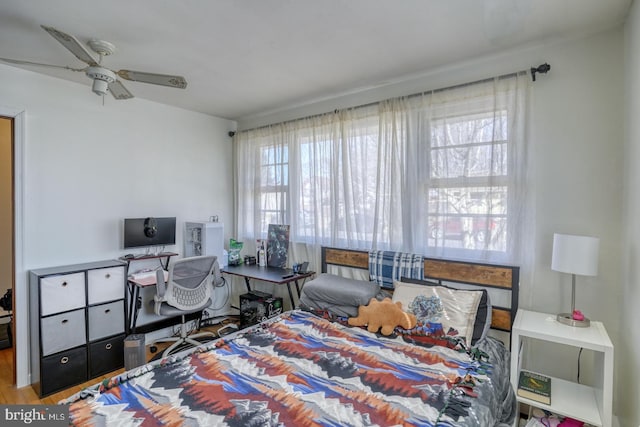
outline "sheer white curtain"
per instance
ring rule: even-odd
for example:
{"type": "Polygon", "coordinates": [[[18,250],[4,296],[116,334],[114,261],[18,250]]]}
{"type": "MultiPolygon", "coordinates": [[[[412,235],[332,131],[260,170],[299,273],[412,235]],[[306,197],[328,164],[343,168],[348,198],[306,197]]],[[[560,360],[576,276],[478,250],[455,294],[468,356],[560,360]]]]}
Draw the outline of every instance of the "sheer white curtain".
{"type": "Polygon", "coordinates": [[[369,249],[373,238],[374,210],[377,201],[376,174],[379,167],[377,106],[373,106],[341,111],[239,133],[234,137],[236,153],[236,184],[238,235],[247,242],[265,237],[269,223],[291,224],[290,237],[294,259],[318,259],[320,245],[328,245],[369,249]]]}
{"type": "Polygon", "coordinates": [[[410,170],[415,168],[408,191],[407,199],[416,194],[422,196],[403,207],[406,220],[412,224],[413,250],[429,255],[499,262],[523,262],[523,244],[529,244],[522,236],[531,235],[531,220],[527,216],[531,209],[527,180],[529,168],[526,137],[526,110],[529,81],[526,75],[516,75],[506,78],[499,78],[407,98],[405,109],[407,126],[407,138],[411,152],[407,165],[410,170]]]}
{"type": "Polygon", "coordinates": [[[429,255],[523,264],[529,233],[526,214],[531,211],[526,182],[528,170],[526,135],[526,113],[528,80],[525,75],[514,75],[429,93],[384,101],[379,103],[237,133],[235,137],[238,236],[247,241],[265,237],[269,222],[291,224],[290,236],[294,259],[312,259],[322,244],[361,249],[392,249],[429,255]],[[308,252],[295,254],[304,247],[308,252]]]}

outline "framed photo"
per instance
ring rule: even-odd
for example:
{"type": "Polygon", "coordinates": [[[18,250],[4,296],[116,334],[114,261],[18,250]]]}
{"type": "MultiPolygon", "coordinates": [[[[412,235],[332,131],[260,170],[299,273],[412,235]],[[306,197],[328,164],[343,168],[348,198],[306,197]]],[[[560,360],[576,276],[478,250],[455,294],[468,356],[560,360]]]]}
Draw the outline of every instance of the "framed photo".
{"type": "Polygon", "coordinates": [[[268,228],[267,247],[267,265],[273,267],[286,268],[289,242],[289,234],[290,226],[288,225],[269,224],[268,228]]]}

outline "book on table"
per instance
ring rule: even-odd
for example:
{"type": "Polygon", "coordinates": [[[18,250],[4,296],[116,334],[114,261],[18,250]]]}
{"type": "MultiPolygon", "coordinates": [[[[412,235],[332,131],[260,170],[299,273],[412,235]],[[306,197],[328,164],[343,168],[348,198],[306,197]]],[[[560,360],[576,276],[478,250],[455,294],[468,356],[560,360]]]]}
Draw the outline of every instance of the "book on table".
{"type": "Polygon", "coordinates": [[[534,401],[549,405],[551,404],[551,378],[547,376],[529,371],[522,370],[520,372],[518,386],[517,395],[534,401]]]}

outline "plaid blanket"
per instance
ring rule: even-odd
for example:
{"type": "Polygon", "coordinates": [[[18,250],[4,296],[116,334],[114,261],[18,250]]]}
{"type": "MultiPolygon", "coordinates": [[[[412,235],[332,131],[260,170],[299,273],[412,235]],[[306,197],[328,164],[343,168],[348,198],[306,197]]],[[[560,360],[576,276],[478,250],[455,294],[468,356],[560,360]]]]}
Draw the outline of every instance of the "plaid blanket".
{"type": "Polygon", "coordinates": [[[378,283],[381,287],[386,288],[393,289],[393,281],[405,277],[422,280],[424,277],[424,260],[422,255],[391,251],[369,251],[369,268],[370,280],[378,283]]]}

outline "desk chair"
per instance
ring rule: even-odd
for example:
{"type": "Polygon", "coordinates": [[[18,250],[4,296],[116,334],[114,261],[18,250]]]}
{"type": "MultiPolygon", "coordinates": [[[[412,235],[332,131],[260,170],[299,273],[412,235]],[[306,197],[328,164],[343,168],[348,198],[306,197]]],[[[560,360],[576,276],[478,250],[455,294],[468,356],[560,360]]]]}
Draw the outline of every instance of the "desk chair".
{"type": "Polygon", "coordinates": [[[216,256],[200,256],[176,260],[170,265],[167,282],[164,281],[164,271],[160,269],[156,272],[156,294],[152,302],[155,314],[170,317],[181,316],[180,336],[163,338],[154,342],[175,342],[163,352],[162,357],[166,357],[183,344],[200,345],[201,343],[193,338],[208,336],[215,337],[214,333],[206,332],[188,335],[185,316],[192,313],[202,311],[212,303],[212,276],[218,282],[221,276],[216,256]]]}

